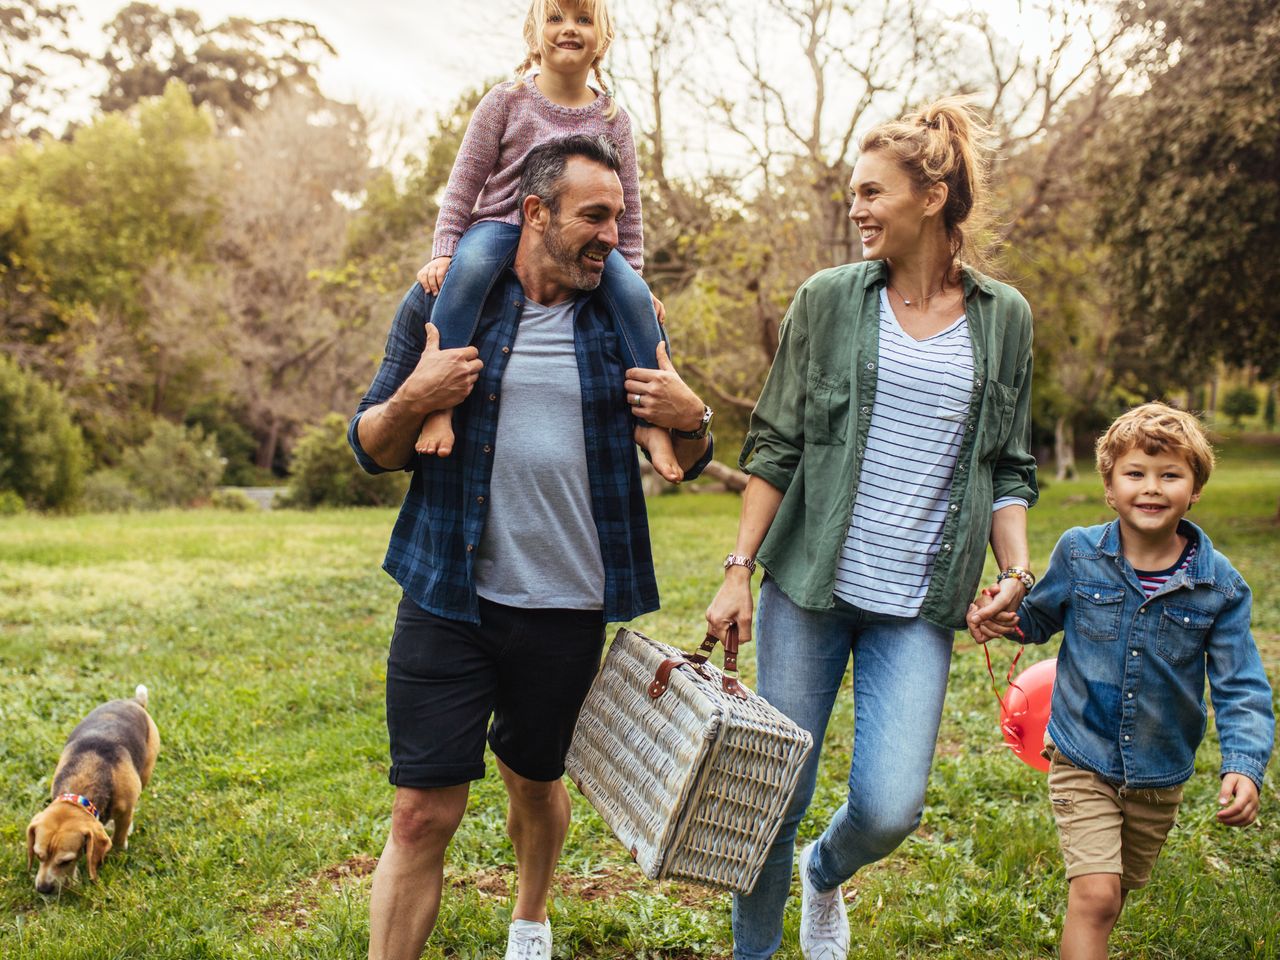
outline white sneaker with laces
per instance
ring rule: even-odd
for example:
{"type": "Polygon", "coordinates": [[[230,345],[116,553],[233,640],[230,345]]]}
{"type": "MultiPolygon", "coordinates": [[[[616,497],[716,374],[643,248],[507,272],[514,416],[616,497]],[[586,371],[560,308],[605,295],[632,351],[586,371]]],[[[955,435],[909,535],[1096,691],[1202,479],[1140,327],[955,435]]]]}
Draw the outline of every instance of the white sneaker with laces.
{"type": "Polygon", "coordinates": [[[543,923],[517,919],[509,925],[509,937],[504,960],[551,960],[552,938],[549,921],[543,923]]]}
{"type": "Polygon", "coordinates": [[[800,873],[802,885],[802,911],[799,932],[801,953],[805,960],[847,960],[850,940],[849,922],[840,887],[824,892],[816,890],[810,881],[808,867],[817,842],[813,842],[803,849],[800,858],[800,873]]]}

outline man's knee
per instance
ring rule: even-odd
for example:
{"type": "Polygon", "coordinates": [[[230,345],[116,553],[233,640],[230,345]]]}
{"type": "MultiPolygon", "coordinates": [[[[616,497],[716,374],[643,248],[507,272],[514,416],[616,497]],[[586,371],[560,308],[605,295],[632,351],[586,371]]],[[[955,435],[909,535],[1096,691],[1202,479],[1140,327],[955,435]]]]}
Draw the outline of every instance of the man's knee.
{"type": "Polygon", "coordinates": [[[1084,920],[1092,924],[1109,928],[1118,919],[1123,902],[1119,876],[1112,874],[1088,874],[1073,878],[1070,882],[1069,897],[1069,907],[1084,920]]]}
{"type": "Polygon", "coordinates": [[[466,806],[467,790],[463,788],[426,789],[398,788],[393,807],[391,832],[396,844],[410,848],[447,844],[459,826],[466,806]]]}

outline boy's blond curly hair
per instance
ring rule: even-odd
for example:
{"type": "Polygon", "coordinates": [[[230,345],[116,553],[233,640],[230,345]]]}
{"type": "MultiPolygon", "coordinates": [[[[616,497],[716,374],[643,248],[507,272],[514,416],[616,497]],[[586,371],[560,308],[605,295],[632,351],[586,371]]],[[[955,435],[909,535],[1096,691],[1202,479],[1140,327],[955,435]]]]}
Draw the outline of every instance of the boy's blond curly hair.
{"type": "Polygon", "coordinates": [[[1199,493],[1209,478],[1215,464],[1214,451],[1199,419],[1193,415],[1159,402],[1151,402],[1136,407],[1117,418],[1098,440],[1096,446],[1097,469],[1105,484],[1109,484],[1116,460],[1132,449],[1139,448],[1149,455],[1172,452],[1185,458],[1193,474],[1194,492],[1199,493]]]}

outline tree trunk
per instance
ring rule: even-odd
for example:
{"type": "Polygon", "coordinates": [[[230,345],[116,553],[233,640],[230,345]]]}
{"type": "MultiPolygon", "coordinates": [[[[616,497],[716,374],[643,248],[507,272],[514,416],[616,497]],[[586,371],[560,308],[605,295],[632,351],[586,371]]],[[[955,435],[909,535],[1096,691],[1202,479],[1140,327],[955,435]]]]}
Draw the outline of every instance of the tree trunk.
{"type": "Polygon", "coordinates": [[[1056,479],[1060,481],[1077,478],[1077,473],[1074,450],[1074,426],[1072,420],[1065,416],[1059,416],[1055,423],[1055,445],[1056,479]]]}
{"type": "Polygon", "coordinates": [[[712,459],[703,470],[703,474],[723,483],[727,489],[736,492],[742,492],[747,485],[748,475],[743,472],[712,459]]]}
{"type": "Polygon", "coordinates": [[[280,424],[279,419],[273,416],[270,421],[267,434],[260,443],[256,454],[256,465],[262,470],[271,470],[274,462],[279,439],[280,424]]]}

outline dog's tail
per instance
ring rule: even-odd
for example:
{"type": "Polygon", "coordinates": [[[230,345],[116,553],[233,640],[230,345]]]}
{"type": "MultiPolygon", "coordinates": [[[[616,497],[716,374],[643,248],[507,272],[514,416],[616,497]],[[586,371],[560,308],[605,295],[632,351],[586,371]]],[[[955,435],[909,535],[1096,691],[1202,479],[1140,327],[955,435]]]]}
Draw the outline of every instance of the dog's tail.
{"type": "Polygon", "coordinates": [[[141,684],[136,685],[134,699],[145,709],[148,704],[148,690],[146,686],[141,684]]]}

